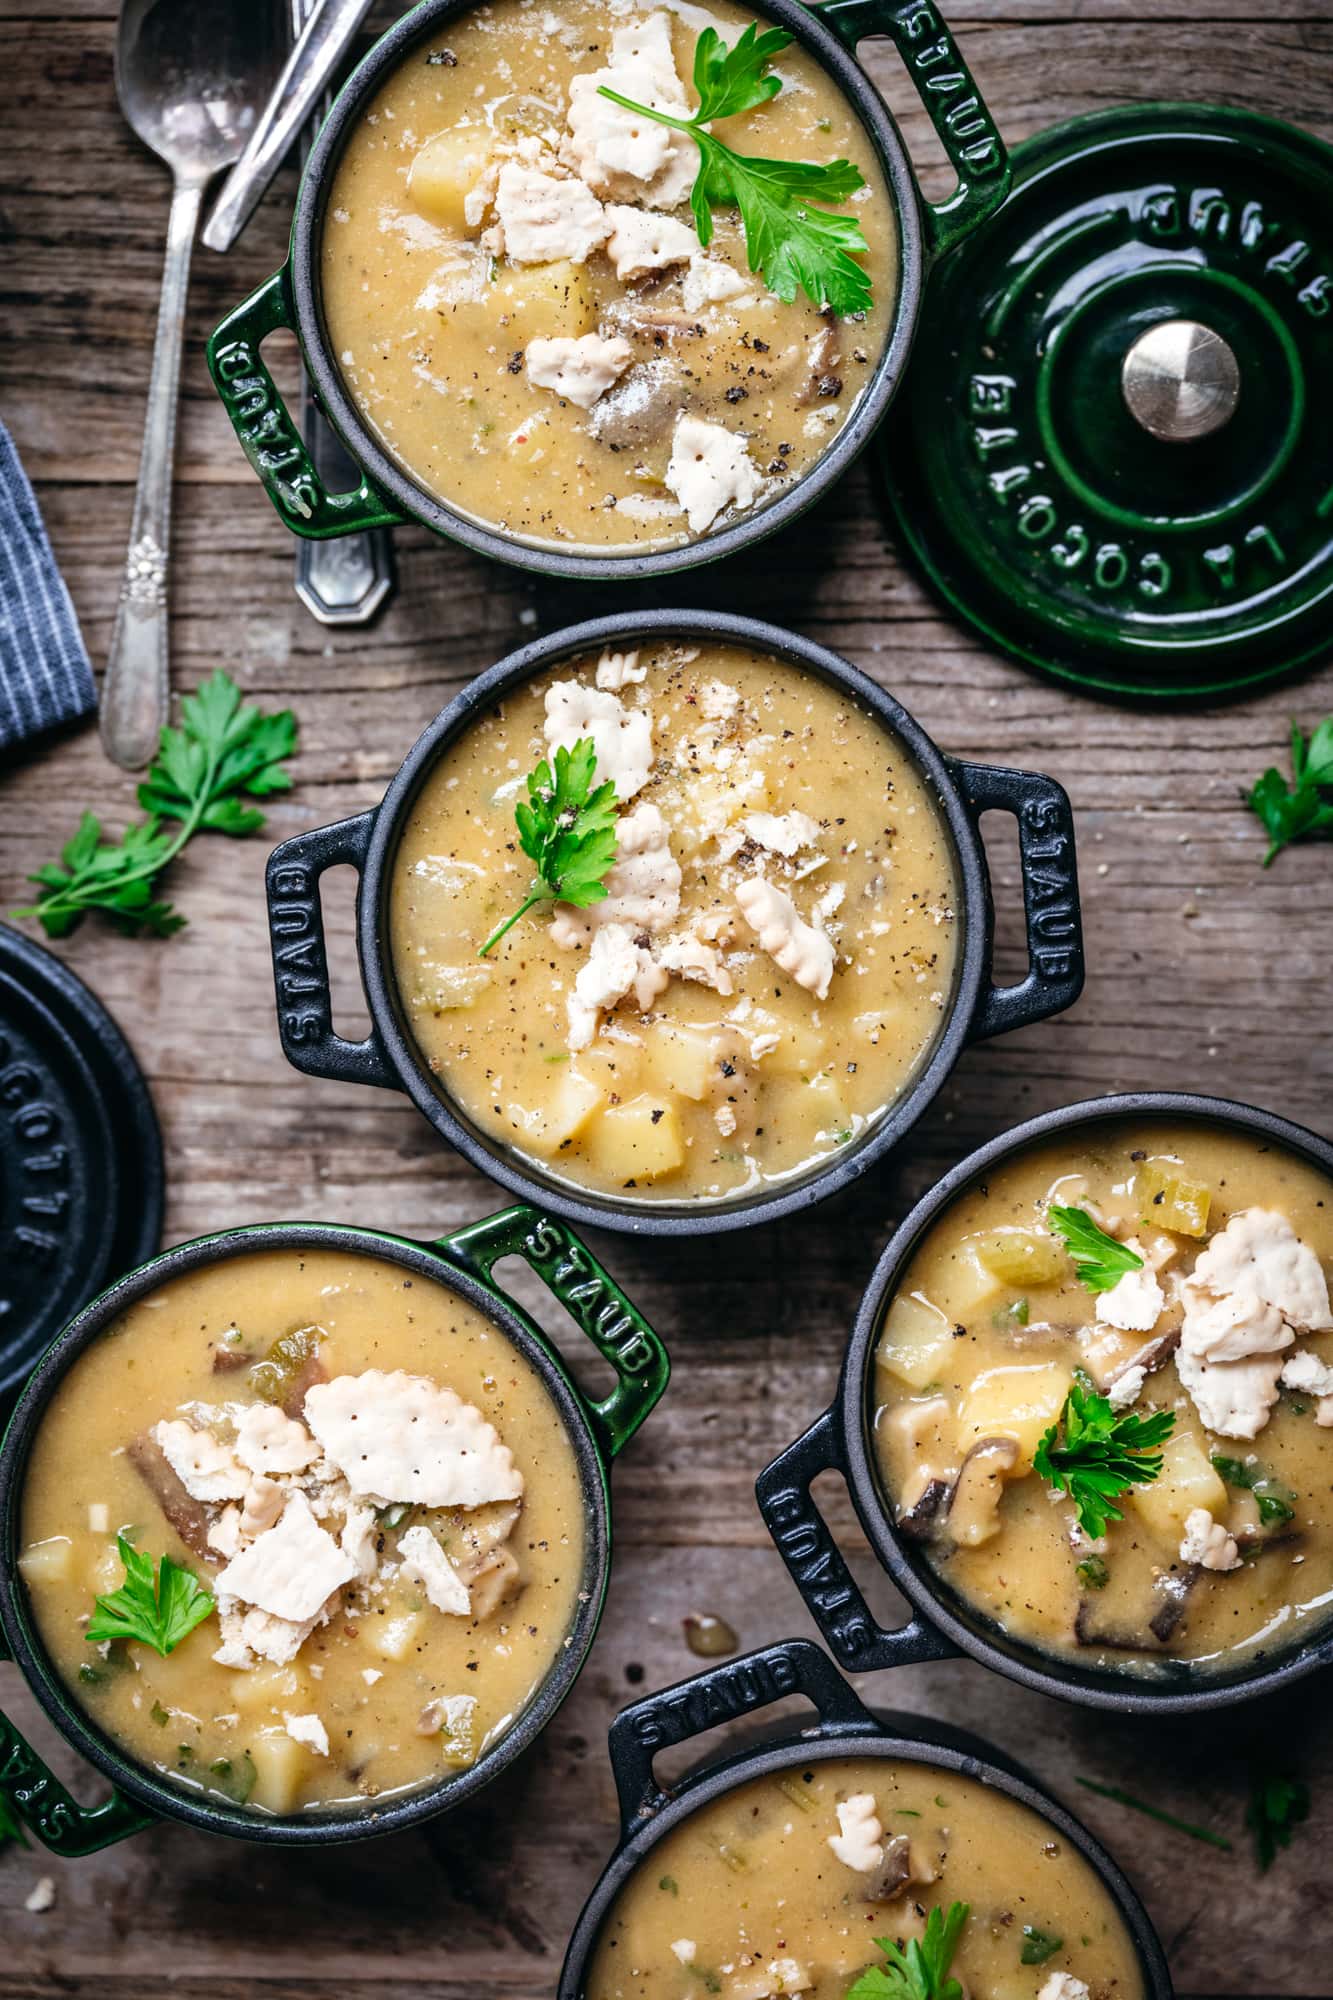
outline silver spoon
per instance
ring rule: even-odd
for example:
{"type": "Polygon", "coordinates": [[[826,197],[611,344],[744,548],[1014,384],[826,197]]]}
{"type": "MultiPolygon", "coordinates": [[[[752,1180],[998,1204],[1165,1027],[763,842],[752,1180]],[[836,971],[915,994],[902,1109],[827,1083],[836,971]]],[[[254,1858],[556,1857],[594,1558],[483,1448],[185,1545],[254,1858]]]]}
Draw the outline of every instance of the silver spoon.
{"type": "Polygon", "coordinates": [[[238,157],[285,53],[280,10],[265,0],[122,0],[114,71],[122,113],[138,137],[171,168],[174,180],[158,319],[131,535],[101,698],[100,734],[108,755],[123,768],[141,768],[157,749],[169,702],[167,591],[172,472],[190,260],[204,193],[211,178],[238,157]]]}
{"type": "MultiPolygon", "coordinates": [[[[368,624],[395,586],[394,560],[389,530],[379,529],[318,540],[295,537],[295,590],[299,600],[319,623],[329,625],[368,624]]],[[[359,474],[317,405],[307,369],[302,366],[300,382],[300,423],[305,442],[325,490],[337,492],[355,484],[359,474]]],[[[290,0],[293,40],[298,43],[311,17],[319,11],[323,0],[290,0]]],[[[332,103],[327,93],[303,134],[300,152],[303,166],[316,130],[332,103]]]]}

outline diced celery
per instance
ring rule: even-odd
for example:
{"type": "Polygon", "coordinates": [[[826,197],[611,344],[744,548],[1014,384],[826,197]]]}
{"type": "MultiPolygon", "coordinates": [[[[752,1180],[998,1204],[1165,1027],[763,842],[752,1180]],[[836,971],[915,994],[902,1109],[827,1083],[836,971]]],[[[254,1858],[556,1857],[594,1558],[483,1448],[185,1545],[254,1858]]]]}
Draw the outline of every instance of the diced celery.
{"type": "Polygon", "coordinates": [[[1067,1252],[1050,1234],[1032,1229],[1004,1227],[972,1239],[977,1254],[986,1268],[1008,1285],[1020,1287],[1058,1283],[1070,1273],[1067,1252]]]}
{"type": "Polygon", "coordinates": [[[266,1402],[281,1404],[302,1371],[317,1354],[325,1333],[321,1327],[311,1324],[290,1329],[273,1341],[264,1360],[253,1363],[248,1373],[257,1394],[266,1402]]]}
{"type": "Polygon", "coordinates": [[[1206,1236],[1213,1192],[1206,1183],[1188,1178],[1173,1160],[1148,1160],[1136,1173],[1134,1184],[1141,1222],[1146,1225],[1197,1238],[1206,1236]]]}

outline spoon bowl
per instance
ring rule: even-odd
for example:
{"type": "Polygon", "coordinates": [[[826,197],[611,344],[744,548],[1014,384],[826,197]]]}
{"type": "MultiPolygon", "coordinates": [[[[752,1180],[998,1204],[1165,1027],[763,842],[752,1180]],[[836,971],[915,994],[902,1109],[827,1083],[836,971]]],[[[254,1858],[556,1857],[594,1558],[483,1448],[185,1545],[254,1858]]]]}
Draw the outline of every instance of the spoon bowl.
{"type": "Polygon", "coordinates": [[[286,48],[285,12],[279,0],[122,0],[115,58],[116,87],[123,114],[138,138],[171,169],[174,183],[135,506],[101,699],[100,732],[106,753],[122,768],[139,769],[156,753],[169,708],[168,579],[172,471],[190,261],[205,189],[218,172],[238,157],[276,78],[286,48]]]}
{"type": "Polygon", "coordinates": [[[124,0],[119,18],[115,63],[116,90],[125,120],[143,143],[170,167],[175,177],[202,187],[239,155],[282,57],[280,9],[263,5],[237,7],[232,0],[124,0]]]}

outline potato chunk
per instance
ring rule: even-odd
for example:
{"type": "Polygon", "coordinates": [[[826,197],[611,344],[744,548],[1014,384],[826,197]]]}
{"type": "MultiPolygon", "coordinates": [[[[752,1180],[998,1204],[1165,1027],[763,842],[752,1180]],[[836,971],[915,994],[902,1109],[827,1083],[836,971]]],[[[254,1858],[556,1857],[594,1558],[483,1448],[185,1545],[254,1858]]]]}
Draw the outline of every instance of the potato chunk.
{"type": "Polygon", "coordinates": [[[420,1611],[402,1610],[368,1620],[370,1648],[382,1658],[398,1663],[407,1659],[423,1624],[423,1615],[420,1611]]]}
{"type": "Polygon", "coordinates": [[[465,216],[465,198],[481,177],[490,158],[491,136],[488,130],[464,129],[443,131],[426,142],[414,155],[408,179],[408,191],[415,205],[430,218],[462,233],[472,229],[465,216]]]}
{"type": "Polygon", "coordinates": [[[587,1148],[598,1172],[617,1182],[653,1180],[671,1175],[684,1164],[685,1150],[679,1115],[673,1103],[662,1097],[643,1094],[622,1105],[608,1107],[592,1124],[587,1148]]]}
{"type": "Polygon", "coordinates": [[[877,1351],[877,1363],[888,1372],[918,1391],[938,1378],[948,1363],[953,1347],[953,1323],[921,1293],[895,1296],[887,1315],[877,1351]]]}
{"type": "Polygon", "coordinates": [[[807,1078],[815,1077],[827,1061],[828,1047],[825,1034],[811,1025],[797,1021],[783,1021],[778,1026],[779,1043],[761,1058],[762,1068],[767,1071],[807,1078]]]}
{"type": "MultiPolygon", "coordinates": [[[[30,1544],[18,1557],[18,1567],[26,1582],[32,1584],[68,1582],[73,1570],[73,1543],[68,1537],[56,1536],[47,1540],[30,1544]]],[[[107,1589],[114,1589],[122,1579],[121,1567],[117,1558],[115,1574],[107,1589]]],[[[113,1556],[116,1547],[111,1545],[113,1556]]]]}
{"type": "Polygon", "coordinates": [[[542,1157],[553,1157],[568,1143],[583,1132],[592,1116],[607,1103],[607,1093],[602,1084],[571,1064],[560,1069],[558,1082],[553,1085],[550,1103],[546,1107],[528,1112],[522,1130],[522,1145],[542,1157]]]}
{"type": "Polygon", "coordinates": [[[820,1121],[820,1137],[829,1137],[849,1131],[851,1122],[842,1091],[832,1074],[825,1073],[811,1077],[802,1093],[800,1103],[807,1117],[814,1116],[820,1121]]]}
{"type": "Polygon", "coordinates": [[[972,1239],[976,1252],[985,1267],[1005,1283],[1020,1288],[1060,1282],[1069,1272],[1069,1260],[1063,1246],[1047,1233],[1033,1229],[1001,1228],[972,1239]]]}
{"type": "Polygon", "coordinates": [[[512,334],[515,348],[536,337],[577,337],[597,330],[596,306],[586,268],[567,259],[550,263],[520,267],[507,265],[495,281],[495,309],[509,316],[508,334],[512,334]]]}
{"type": "Polygon", "coordinates": [[[695,1102],[703,1101],[720,1074],[715,1053],[716,1037],[705,1030],[659,1021],[652,1024],[645,1034],[647,1068],[653,1084],[695,1102]]]}
{"type": "Polygon", "coordinates": [[[1148,1160],[1136,1174],[1134,1186],[1141,1222],[1145,1225],[1197,1238],[1207,1235],[1212,1191],[1206,1184],[1184,1176],[1172,1160],[1148,1160]]]}
{"type": "Polygon", "coordinates": [[[982,1262],[974,1243],[966,1242],[950,1254],[949,1294],[951,1302],[965,1323],[975,1315],[991,1313],[999,1301],[1005,1297],[1010,1289],[982,1262]]]}
{"type": "Polygon", "coordinates": [[[1003,1436],[1017,1440],[1022,1464],[1030,1464],[1040,1439],[1058,1417],[1072,1382],[1071,1371],[1054,1362],[994,1368],[977,1375],[959,1409],[959,1441],[963,1450],[979,1439],[1003,1436]]]}
{"type": "Polygon", "coordinates": [[[255,1768],[255,1780],[248,1802],[279,1816],[290,1813],[295,1808],[307,1752],[284,1730],[262,1733],[252,1740],[248,1749],[255,1768]]]}
{"type": "Polygon", "coordinates": [[[1169,1437],[1162,1448],[1163,1467],[1158,1479],[1150,1485],[1134,1487],[1130,1496],[1135,1509],[1153,1533],[1166,1543],[1179,1543],[1187,1516],[1197,1508],[1204,1508],[1217,1519],[1226,1517],[1228,1498],[1225,1484],[1192,1432],[1178,1430],[1169,1437]]]}

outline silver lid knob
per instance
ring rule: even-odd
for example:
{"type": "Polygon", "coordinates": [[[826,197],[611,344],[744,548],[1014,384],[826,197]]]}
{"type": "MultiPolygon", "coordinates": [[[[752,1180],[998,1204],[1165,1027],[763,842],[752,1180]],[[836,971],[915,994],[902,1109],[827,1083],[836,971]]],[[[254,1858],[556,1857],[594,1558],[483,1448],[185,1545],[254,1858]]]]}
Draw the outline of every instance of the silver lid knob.
{"type": "Polygon", "coordinates": [[[1240,373],[1234,352],[1218,334],[1199,322],[1180,319],[1158,323],[1141,334],[1126,352],[1121,373],[1122,392],[1131,415],[1153,436],[1166,441],[1189,441],[1210,435],[1230,420],[1240,395],[1240,373]]]}

